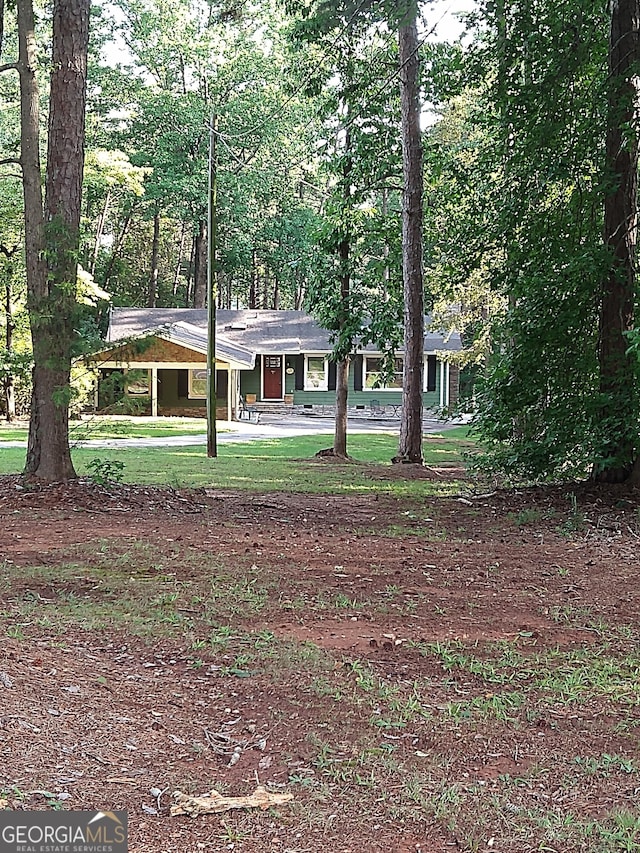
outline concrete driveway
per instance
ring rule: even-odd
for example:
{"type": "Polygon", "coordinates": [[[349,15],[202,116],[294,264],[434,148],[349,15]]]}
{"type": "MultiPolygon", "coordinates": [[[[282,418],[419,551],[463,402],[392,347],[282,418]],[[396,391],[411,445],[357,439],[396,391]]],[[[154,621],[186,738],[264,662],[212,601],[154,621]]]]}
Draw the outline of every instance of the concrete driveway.
{"type": "MultiPolygon", "coordinates": [[[[231,443],[241,443],[267,439],[309,435],[334,435],[334,417],[294,415],[268,415],[262,414],[258,424],[243,422],[230,422],[222,421],[218,423],[217,441],[219,445],[231,443]]],[[[171,447],[206,445],[206,426],[203,421],[203,433],[157,437],[131,438],[94,439],[71,442],[72,446],[94,448],[171,447]]],[[[400,423],[398,418],[349,417],[348,430],[349,434],[364,433],[389,433],[398,435],[400,423]]],[[[423,427],[425,433],[438,432],[456,425],[449,422],[434,420],[425,420],[423,427]]],[[[0,447],[26,447],[26,441],[0,441],[0,447]]]]}

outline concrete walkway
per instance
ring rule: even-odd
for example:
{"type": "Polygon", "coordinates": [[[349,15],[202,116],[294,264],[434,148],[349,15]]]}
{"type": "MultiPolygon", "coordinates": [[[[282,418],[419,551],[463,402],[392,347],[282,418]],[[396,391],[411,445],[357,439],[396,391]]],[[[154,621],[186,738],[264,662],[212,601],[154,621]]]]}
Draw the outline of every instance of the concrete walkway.
{"type": "MultiPolygon", "coordinates": [[[[334,435],[334,417],[328,417],[293,415],[262,415],[259,424],[244,422],[230,422],[222,421],[218,423],[217,444],[240,443],[269,439],[307,435],[334,435]]],[[[96,439],[75,441],[71,438],[71,447],[99,448],[172,447],[206,445],[206,427],[203,422],[203,433],[157,437],[96,439]]],[[[353,434],[384,433],[399,434],[400,421],[396,418],[368,418],[350,417],[348,423],[348,433],[353,434]]],[[[427,420],[423,423],[424,433],[434,433],[457,425],[450,422],[427,420]]],[[[26,441],[0,441],[0,448],[26,447],[26,441]]],[[[160,417],[156,423],[162,422],[160,417]]]]}

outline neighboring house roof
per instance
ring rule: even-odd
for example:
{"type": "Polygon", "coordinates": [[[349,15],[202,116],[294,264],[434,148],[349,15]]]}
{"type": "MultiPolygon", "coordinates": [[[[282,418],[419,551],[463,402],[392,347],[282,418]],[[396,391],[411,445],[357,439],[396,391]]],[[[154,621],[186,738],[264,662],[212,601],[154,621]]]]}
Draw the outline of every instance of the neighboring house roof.
{"type": "MultiPolygon", "coordinates": [[[[330,352],[332,348],[329,331],[323,328],[306,312],[285,310],[280,311],[239,309],[235,310],[218,309],[216,313],[216,340],[224,340],[228,345],[238,347],[246,352],[257,354],[283,354],[320,353],[330,352]]],[[[207,325],[207,309],[153,308],[113,308],[107,338],[109,342],[139,336],[162,327],[189,327],[204,333],[206,343],[207,325]]],[[[428,329],[430,319],[427,315],[425,319],[426,332],[424,342],[425,352],[444,351],[459,351],[462,347],[459,333],[446,334],[428,329]]],[[[370,344],[358,350],[362,352],[378,352],[376,345],[370,344]]]]}

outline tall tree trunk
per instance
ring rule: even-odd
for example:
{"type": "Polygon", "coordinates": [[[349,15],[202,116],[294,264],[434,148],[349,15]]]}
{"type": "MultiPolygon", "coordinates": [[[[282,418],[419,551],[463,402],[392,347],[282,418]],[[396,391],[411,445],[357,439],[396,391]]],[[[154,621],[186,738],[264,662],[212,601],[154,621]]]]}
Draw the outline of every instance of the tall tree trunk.
{"type": "Polygon", "coordinates": [[[5,4],[5,0],[0,0],[0,56],[2,55],[4,46],[4,24],[5,4]]]}
{"type": "Polygon", "coordinates": [[[347,445],[348,427],[348,385],[349,365],[350,361],[348,357],[336,363],[336,394],[335,417],[333,452],[336,457],[348,459],[347,445]]]}
{"type": "Polygon", "coordinates": [[[111,194],[109,190],[107,192],[104,203],[97,223],[96,232],[90,265],[90,270],[92,277],[95,273],[100,246],[100,245],[111,200],[111,194]]]}
{"type": "Polygon", "coordinates": [[[29,307],[47,296],[47,273],[45,259],[43,204],[41,182],[41,168],[39,152],[39,91],[37,81],[37,68],[35,27],[32,0],[17,0],[17,15],[19,46],[19,65],[21,104],[21,162],[23,181],[26,269],[29,307]]]}
{"type": "Polygon", "coordinates": [[[194,256],[194,275],[193,298],[193,307],[201,309],[205,308],[207,304],[207,241],[206,220],[200,220],[198,232],[195,239],[194,256]]]}
{"type": "Polygon", "coordinates": [[[384,224],[384,236],[383,255],[384,261],[382,294],[385,299],[389,299],[389,288],[391,276],[391,272],[389,263],[390,253],[390,247],[386,229],[386,225],[388,214],[389,190],[385,187],[382,192],[382,196],[381,211],[384,224]]]}
{"type": "Polygon", "coordinates": [[[230,274],[226,276],[224,287],[226,294],[226,303],[225,307],[228,309],[232,309],[232,277],[230,274]]]}
{"type": "MultiPolygon", "coordinates": [[[[277,269],[274,273],[273,295],[272,302],[272,306],[273,310],[279,310],[280,304],[280,281],[277,269]]],[[[282,240],[280,236],[278,239],[278,249],[280,253],[282,249],[282,240]]]]}
{"type": "MultiPolygon", "coordinates": [[[[76,299],[80,212],[84,159],[84,137],[90,0],[55,0],[53,11],[53,40],[44,224],[46,270],[39,265],[37,274],[28,285],[30,317],[34,362],[30,425],[25,472],[48,482],[63,481],[75,477],[69,446],[68,419],[72,349],[77,304],[76,299]]],[[[42,210],[31,213],[39,236],[42,210]]],[[[33,89],[27,85],[28,106],[33,96],[33,89]]],[[[32,132],[29,128],[28,141],[33,142],[32,132]]],[[[35,208],[35,195],[28,200],[35,208]]]]}
{"type": "Polygon", "coordinates": [[[633,328],[635,291],[635,262],[637,227],[637,178],[638,156],[637,107],[637,76],[640,57],[640,0],[611,0],[611,26],[610,30],[608,122],[606,142],[606,164],[615,189],[605,199],[604,239],[611,252],[612,262],[608,278],[603,282],[601,294],[598,355],[600,374],[600,394],[603,404],[599,422],[603,425],[604,452],[602,462],[595,464],[592,477],[599,482],[622,482],[632,474],[638,449],[638,408],[639,396],[636,377],[635,355],[629,354],[625,333],[633,328]]]}
{"type": "Polygon", "coordinates": [[[154,308],[156,305],[158,294],[159,258],[160,230],[160,215],[157,209],[154,214],[153,227],[153,233],[151,255],[151,267],[148,290],[147,303],[147,307],[154,308]]]}
{"type": "Polygon", "coordinates": [[[125,238],[132,221],[132,212],[129,212],[126,216],[115,243],[107,266],[103,276],[103,280],[102,284],[103,288],[107,289],[108,283],[111,277],[116,260],[124,243],[125,238]]]}
{"type": "Polygon", "coordinates": [[[393,462],[422,463],[422,430],[424,334],[423,250],[422,208],[423,184],[418,75],[419,67],[417,26],[416,22],[417,6],[412,4],[399,22],[399,47],[403,172],[402,253],[404,292],[404,347],[403,402],[398,453],[393,462]]]}
{"type": "Polygon", "coordinates": [[[196,247],[196,236],[192,235],[191,245],[187,277],[187,284],[185,300],[185,307],[191,307],[193,302],[193,285],[195,269],[196,247]]]}
{"type": "Polygon", "coordinates": [[[186,222],[182,221],[181,226],[180,237],[174,273],[172,289],[172,294],[175,299],[177,295],[184,251],[184,247],[186,236],[186,222]]]}
{"type": "MultiPolygon", "coordinates": [[[[353,168],[351,132],[347,127],[345,134],[342,174],[343,209],[340,226],[342,233],[338,246],[340,269],[340,316],[339,320],[340,338],[350,313],[351,281],[350,256],[351,252],[351,208],[352,200],[351,173],[353,168]]],[[[348,425],[348,385],[349,355],[346,355],[336,363],[336,394],[334,440],[333,450],[336,457],[348,459],[347,439],[348,425]]]]}
{"type": "MultiPolygon", "coordinates": [[[[12,270],[6,270],[5,293],[5,345],[7,353],[10,357],[13,351],[13,333],[15,329],[12,295],[11,278],[12,280],[12,270]]],[[[12,422],[15,418],[16,411],[15,404],[15,389],[13,373],[8,370],[3,381],[3,389],[5,401],[5,417],[7,422],[12,422]]]]}
{"type": "Polygon", "coordinates": [[[258,277],[257,269],[257,264],[256,251],[254,247],[252,251],[251,260],[250,282],[248,300],[248,305],[249,309],[253,309],[257,308],[257,275],[258,277]]]}

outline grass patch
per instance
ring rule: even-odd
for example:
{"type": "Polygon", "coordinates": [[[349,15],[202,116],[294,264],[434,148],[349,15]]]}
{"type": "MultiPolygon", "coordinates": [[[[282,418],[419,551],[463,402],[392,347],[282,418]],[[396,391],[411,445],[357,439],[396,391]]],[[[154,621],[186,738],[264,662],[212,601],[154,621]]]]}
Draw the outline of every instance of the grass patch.
{"type": "MultiPolygon", "coordinates": [[[[390,460],[397,450],[397,437],[391,434],[355,434],[350,437],[349,450],[356,462],[341,464],[317,461],[312,457],[330,442],[329,436],[310,436],[221,444],[217,459],[207,458],[205,447],[195,446],[172,448],[76,448],[72,453],[78,475],[90,475],[89,464],[98,457],[103,461],[124,463],[122,478],[124,482],[158,486],[230,488],[253,490],[345,494],[353,493],[386,492],[396,495],[424,495],[459,491],[458,483],[435,483],[425,480],[406,480],[395,476],[390,460]],[[370,468],[357,463],[384,465],[388,469],[389,479],[384,478],[384,469],[378,469],[374,476],[370,468]]],[[[425,464],[434,467],[457,467],[462,465],[462,454],[469,444],[467,440],[446,435],[426,436],[424,443],[425,464]]],[[[25,451],[20,448],[5,448],[0,456],[0,474],[17,474],[24,467],[25,451]]]]}
{"type": "MultiPolygon", "coordinates": [[[[163,437],[183,435],[205,435],[207,428],[206,420],[202,418],[173,418],[151,419],[96,416],[83,418],[78,421],[70,421],[69,428],[71,445],[75,442],[98,439],[117,439],[163,437]]],[[[14,423],[0,423],[0,441],[26,441],[28,437],[28,422],[22,421],[14,423]]]]}

